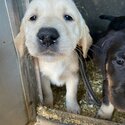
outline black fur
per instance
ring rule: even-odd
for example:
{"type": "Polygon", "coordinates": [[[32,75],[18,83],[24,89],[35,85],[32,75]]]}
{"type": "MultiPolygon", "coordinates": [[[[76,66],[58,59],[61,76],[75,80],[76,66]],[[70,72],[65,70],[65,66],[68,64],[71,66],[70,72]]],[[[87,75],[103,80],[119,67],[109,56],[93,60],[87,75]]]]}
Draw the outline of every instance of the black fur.
{"type": "Polygon", "coordinates": [[[121,16],[117,17],[106,15],[102,15],[101,14],[100,19],[103,19],[111,21],[109,24],[108,29],[109,30],[117,30],[115,31],[120,30],[121,30],[125,28],[125,16],[121,16]]]}
{"type": "Polygon", "coordinates": [[[115,107],[116,108],[122,111],[125,111],[125,18],[124,16],[116,17],[104,15],[100,16],[101,19],[106,19],[111,21],[105,35],[96,43],[96,46],[94,50],[95,52],[94,58],[95,60],[95,64],[100,68],[104,78],[103,85],[103,103],[107,105],[108,105],[110,101],[115,107]],[[111,83],[109,87],[109,81],[112,81],[112,85],[111,83]],[[108,68],[106,68],[106,65],[108,65],[108,68]]]}

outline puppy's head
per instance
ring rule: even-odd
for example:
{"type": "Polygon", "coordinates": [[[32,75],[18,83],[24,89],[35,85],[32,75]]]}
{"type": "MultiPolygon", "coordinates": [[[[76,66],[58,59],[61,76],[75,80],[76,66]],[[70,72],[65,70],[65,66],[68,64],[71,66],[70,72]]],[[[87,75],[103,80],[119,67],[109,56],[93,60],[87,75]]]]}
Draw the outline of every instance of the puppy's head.
{"type": "Polygon", "coordinates": [[[84,20],[75,5],[72,0],[33,0],[30,4],[27,10],[23,19],[20,32],[18,35],[18,39],[14,40],[17,42],[16,45],[22,57],[23,53],[23,49],[24,43],[28,49],[29,52],[32,56],[37,57],[42,56],[46,58],[50,57],[54,58],[56,56],[61,56],[70,55],[75,48],[76,48],[77,44],[80,44],[82,46],[83,50],[84,57],[86,57],[88,49],[92,43],[92,40],[89,33],[89,30],[84,20]],[[20,36],[21,36],[22,41],[18,41],[20,36]]]}
{"type": "MultiPolygon", "coordinates": [[[[109,50],[108,54],[107,65],[106,69],[107,71],[109,87],[109,96],[110,100],[115,107],[116,108],[120,110],[121,111],[125,111],[125,41],[119,41],[117,42],[115,42],[109,50]]],[[[125,40],[125,36],[124,35],[124,40],[125,40]]]]}

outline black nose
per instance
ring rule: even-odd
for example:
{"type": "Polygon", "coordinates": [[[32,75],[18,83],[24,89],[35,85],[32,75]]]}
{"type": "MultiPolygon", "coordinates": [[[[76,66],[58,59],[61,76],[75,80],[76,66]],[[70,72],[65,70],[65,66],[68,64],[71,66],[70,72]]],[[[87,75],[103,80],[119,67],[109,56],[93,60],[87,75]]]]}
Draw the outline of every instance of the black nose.
{"type": "Polygon", "coordinates": [[[58,31],[54,28],[41,28],[37,34],[38,40],[40,44],[48,47],[56,43],[59,36],[59,35],[58,31]]]}

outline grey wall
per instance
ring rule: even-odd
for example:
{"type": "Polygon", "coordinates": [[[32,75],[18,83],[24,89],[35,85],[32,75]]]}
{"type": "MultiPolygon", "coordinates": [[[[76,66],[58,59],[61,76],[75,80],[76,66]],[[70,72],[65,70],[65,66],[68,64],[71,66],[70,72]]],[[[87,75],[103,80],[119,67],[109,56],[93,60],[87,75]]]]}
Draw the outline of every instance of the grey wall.
{"type": "MultiPolygon", "coordinates": [[[[13,36],[10,23],[9,20],[6,7],[5,0],[0,0],[0,125],[24,125],[28,122],[26,109],[25,106],[24,96],[22,86],[20,77],[18,64],[17,57],[13,43],[13,36]]],[[[8,3],[9,7],[11,7],[11,0],[9,0],[8,3]]],[[[12,17],[13,15],[13,10],[10,11],[11,15],[12,17]]],[[[15,35],[17,31],[14,27],[15,35]]],[[[19,28],[18,24],[15,24],[16,28],[18,26],[19,28]]]]}
{"type": "Polygon", "coordinates": [[[106,27],[109,22],[108,21],[104,21],[103,19],[103,21],[98,18],[100,16],[98,15],[105,14],[112,15],[116,16],[125,15],[125,0],[74,0],[76,3],[83,16],[87,22],[87,23],[89,26],[91,31],[93,32],[97,32],[101,30],[105,30],[106,27]]]}

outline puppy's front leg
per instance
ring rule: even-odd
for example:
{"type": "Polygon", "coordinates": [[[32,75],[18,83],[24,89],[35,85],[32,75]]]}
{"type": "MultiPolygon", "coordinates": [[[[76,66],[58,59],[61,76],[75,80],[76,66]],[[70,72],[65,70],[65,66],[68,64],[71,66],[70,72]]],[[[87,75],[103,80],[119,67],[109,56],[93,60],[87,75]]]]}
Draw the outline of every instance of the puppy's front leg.
{"type": "Polygon", "coordinates": [[[75,113],[80,113],[80,108],[77,101],[77,94],[78,80],[78,74],[74,73],[75,74],[71,74],[68,78],[66,82],[66,103],[67,111],[75,113]]]}
{"type": "Polygon", "coordinates": [[[103,82],[103,101],[101,106],[99,110],[98,109],[97,118],[107,119],[111,119],[114,109],[114,107],[111,103],[108,96],[109,96],[108,86],[108,82],[106,78],[103,82]]]}
{"type": "Polygon", "coordinates": [[[43,103],[44,105],[52,107],[53,105],[53,95],[50,83],[50,81],[46,76],[42,76],[41,80],[42,84],[43,96],[43,103]]]}

